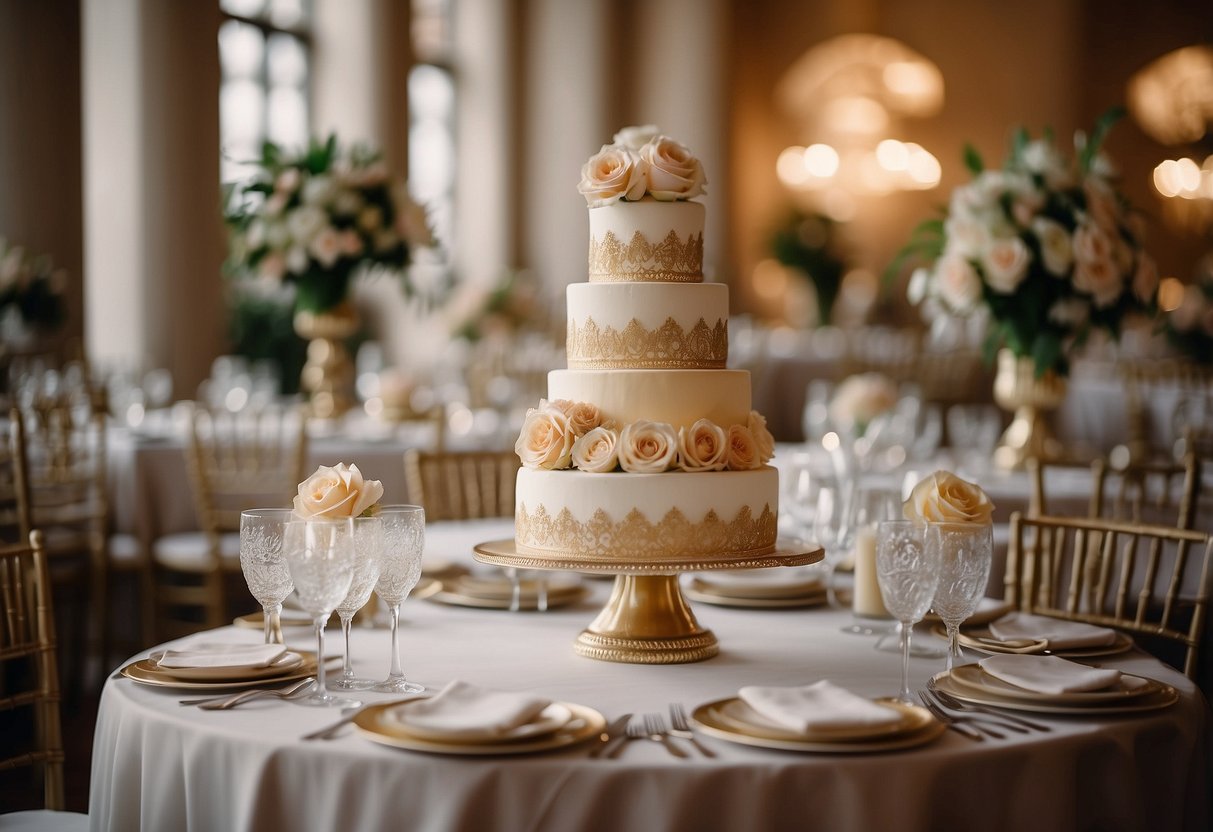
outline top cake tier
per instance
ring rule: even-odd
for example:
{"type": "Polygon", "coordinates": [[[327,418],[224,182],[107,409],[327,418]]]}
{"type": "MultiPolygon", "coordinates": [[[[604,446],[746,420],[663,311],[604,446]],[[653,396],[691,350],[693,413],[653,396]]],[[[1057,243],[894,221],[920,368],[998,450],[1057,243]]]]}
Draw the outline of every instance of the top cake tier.
{"type": "Polygon", "coordinates": [[[588,267],[590,282],[671,282],[702,283],[703,241],[705,210],[703,204],[685,200],[665,202],[647,197],[638,201],[618,201],[613,204],[589,208],[590,232],[588,267]]]}

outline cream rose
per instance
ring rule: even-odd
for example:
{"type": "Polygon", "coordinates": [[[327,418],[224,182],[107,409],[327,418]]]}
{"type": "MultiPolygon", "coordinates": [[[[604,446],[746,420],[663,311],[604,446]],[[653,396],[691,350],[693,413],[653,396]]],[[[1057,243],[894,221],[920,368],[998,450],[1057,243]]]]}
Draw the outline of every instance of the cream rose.
{"type": "Polygon", "coordinates": [[[309,477],[299,484],[293,504],[294,514],[301,518],[337,519],[360,516],[377,503],[383,495],[383,487],[379,480],[365,480],[357,466],[340,463],[334,467],[321,466],[309,477]]]}
{"type": "Polygon", "coordinates": [[[515,450],[524,466],[529,468],[560,469],[568,468],[571,463],[571,453],[574,437],[566,416],[556,406],[542,406],[528,411],[519,437],[515,445],[515,450]]]}
{"type": "Polygon", "coordinates": [[[903,514],[907,519],[920,523],[940,522],[957,523],[991,524],[994,505],[979,486],[964,480],[950,472],[940,470],[926,477],[915,486],[909,498],[903,505],[903,514]]]}
{"type": "Polygon", "coordinates": [[[603,421],[602,415],[598,407],[590,403],[582,402],[575,402],[568,410],[564,411],[569,421],[570,426],[574,434],[579,437],[602,425],[603,421]]]}
{"type": "Polygon", "coordinates": [[[748,416],[747,426],[754,438],[758,452],[760,462],[764,464],[770,461],[774,456],[775,441],[767,426],[766,418],[756,410],[752,410],[748,416]]]}
{"type": "Polygon", "coordinates": [[[1026,277],[1032,254],[1019,236],[993,239],[983,251],[982,260],[986,281],[994,291],[1007,295],[1013,294],[1026,277]]]}
{"type": "Polygon", "coordinates": [[[678,434],[678,464],[683,470],[696,472],[722,470],[727,464],[727,442],[725,430],[706,419],[700,419],[689,428],[680,428],[678,434]]]}
{"type": "Polygon", "coordinates": [[[746,426],[737,424],[730,426],[727,435],[727,468],[734,471],[755,469],[761,467],[762,463],[759,456],[754,436],[746,426]]]}
{"type": "Polygon", "coordinates": [[[954,253],[966,257],[977,257],[988,243],[989,235],[985,224],[971,217],[960,215],[950,217],[945,221],[944,230],[946,241],[945,251],[950,254],[954,253]]]}
{"type": "Polygon", "coordinates": [[[1097,260],[1079,260],[1074,272],[1073,281],[1075,289],[1093,296],[1095,306],[1102,308],[1113,305],[1118,299],[1124,287],[1123,277],[1109,257],[1097,260]]]}
{"type": "Polygon", "coordinates": [[[658,136],[646,144],[638,153],[647,166],[648,192],[658,201],[669,201],[690,199],[703,193],[706,179],[701,163],[685,146],[665,136],[658,136]]]}
{"type": "Polygon", "coordinates": [[[850,376],[839,384],[828,406],[829,416],[836,429],[863,434],[867,426],[873,419],[890,410],[898,403],[899,395],[896,385],[888,378],[878,373],[864,373],[850,376]]]}
{"type": "Polygon", "coordinates": [[[648,186],[647,171],[648,165],[636,152],[623,148],[604,146],[600,151],[588,160],[582,168],[578,190],[586,199],[589,207],[598,207],[612,204],[622,199],[634,201],[642,198],[648,186]]]}
{"type": "Polygon", "coordinates": [[[974,309],[981,297],[981,281],[971,263],[959,254],[946,255],[939,260],[935,268],[936,294],[951,311],[960,314],[968,313],[974,309]]]}
{"type": "Polygon", "coordinates": [[[638,151],[645,145],[658,136],[660,132],[657,126],[650,124],[626,127],[617,132],[613,138],[613,145],[634,151],[638,151]]]}
{"type": "Polygon", "coordinates": [[[624,471],[635,473],[658,473],[668,470],[677,462],[678,438],[671,424],[642,420],[630,424],[624,427],[619,437],[618,457],[620,465],[624,471]]]}
{"type": "Polygon", "coordinates": [[[1113,255],[1113,244],[1111,239],[1104,230],[1094,223],[1084,221],[1079,225],[1074,234],[1073,241],[1074,256],[1078,263],[1111,260],[1113,255]]]}
{"type": "Polygon", "coordinates": [[[577,439],[572,446],[572,463],[578,469],[592,473],[606,473],[614,470],[618,464],[618,454],[619,434],[613,430],[601,426],[593,428],[577,439]]]}
{"type": "Polygon", "coordinates": [[[1061,224],[1043,217],[1038,217],[1032,223],[1031,227],[1039,242],[1044,267],[1049,273],[1057,277],[1064,277],[1073,263],[1073,251],[1070,234],[1061,224]]]}

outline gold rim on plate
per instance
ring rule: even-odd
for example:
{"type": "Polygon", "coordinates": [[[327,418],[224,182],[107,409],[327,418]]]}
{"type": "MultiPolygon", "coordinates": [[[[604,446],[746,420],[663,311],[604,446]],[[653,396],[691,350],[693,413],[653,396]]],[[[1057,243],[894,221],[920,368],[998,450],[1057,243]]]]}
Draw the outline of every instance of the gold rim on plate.
{"type": "Polygon", "coordinates": [[[891,699],[880,698],[872,701],[900,710],[906,717],[891,728],[882,725],[880,733],[854,734],[849,736],[844,731],[825,731],[804,735],[756,724],[748,719],[737,719],[738,710],[731,703],[742,702],[736,696],[699,705],[692,713],[692,719],[704,733],[731,742],[757,747],[800,752],[846,754],[881,752],[911,748],[927,744],[942,735],[947,728],[923,708],[891,699]],[[731,705],[734,709],[731,713],[724,711],[731,705]]]}
{"type": "MultiPolygon", "coordinates": [[[[455,583],[449,590],[445,584],[438,590],[425,599],[437,603],[483,609],[510,610],[511,597],[507,595],[498,597],[476,595],[459,592],[455,583]]],[[[583,585],[568,587],[558,587],[548,591],[548,610],[576,603],[588,594],[588,589],[583,585]]],[[[524,592],[520,598],[520,609],[526,611],[538,610],[538,595],[524,592]]]]}
{"type": "Polygon", "coordinates": [[[285,651],[275,662],[266,666],[227,666],[205,667],[165,667],[155,662],[149,657],[135,662],[141,669],[183,681],[217,682],[234,680],[239,681],[268,678],[272,678],[297,669],[305,662],[304,656],[296,651],[285,651]]]}
{"type": "Polygon", "coordinates": [[[692,576],[686,587],[704,595],[713,595],[736,599],[767,600],[800,600],[808,597],[826,594],[826,586],[819,580],[800,580],[783,583],[772,582],[747,584],[739,582],[725,582],[717,581],[711,572],[704,576],[692,576]]]}
{"type": "Polygon", "coordinates": [[[1122,674],[1120,687],[1105,690],[1050,694],[1023,688],[1002,680],[986,672],[977,664],[954,666],[950,676],[951,681],[957,685],[976,692],[1029,701],[1079,705],[1084,704],[1094,705],[1129,701],[1158,693],[1164,688],[1162,683],[1150,678],[1128,674],[1122,674]],[[1131,687],[1124,687],[1126,679],[1138,680],[1131,687]]]}
{"type": "Polygon", "coordinates": [[[1154,711],[1169,707],[1178,701],[1179,695],[1174,687],[1160,682],[1160,689],[1154,693],[1142,698],[1106,704],[1065,704],[1052,701],[1033,701],[972,690],[958,684],[944,671],[932,678],[929,685],[953,696],[961,701],[1007,709],[1049,714],[1085,716],[1100,716],[1154,711]]]}
{"type": "Polygon", "coordinates": [[[417,739],[447,744],[470,744],[483,745],[534,739],[556,732],[574,719],[573,712],[566,705],[556,702],[550,704],[531,721],[501,734],[487,730],[477,732],[469,730],[456,733],[437,731],[412,724],[406,719],[409,708],[417,703],[425,701],[431,697],[420,697],[398,703],[396,707],[384,711],[382,718],[383,722],[417,739]]]}
{"type": "MultiPolygon", "coordinates": [[[[188,681],[175,678],[149,667],[141,666],[146,660],[135,661],[120,669],[121,675],[137,683],[150,686],[203,691],[236,689],[271,685],[305,678],[316,674],[317,668],[314,652],[298,651],[303,657],[303,662],[291,670],[280,675],[255,678],[236,679],[223,681],[188,681]]],[[[328,658],[328,665],[340,660],[340,656],[328,658]]]]}
{"type": "MultiPolygon", "coordinates": [[[[1117,655],[1132,650],[1135,644],[1131,637],[1118,631],[1115,634],[1115,639],[1111,644],[1098,646],[1054,649],[1049,647],[1046,639],[1039,639],[1039,646],[1029,644],[1022,646],[1000,647],[988,628],[960,630],[959,643],[965,647],[989,654],[1049,654],[1072,659],[1117,655]]],[[[946,638],[946,630],[940,623],[931,629],[934,634],[946,638]]]]}
{"type": "Polygon", "coordinates": [[[409,750],[443,754],[475,756],[528,754],[560,749],[579,744],[599,735],[606,727],[606,720],[598,711],[583,705],[561,702],[572,714],[572,718],[554,732],[528,739],[487,743],[474,743],[439,741],[421,738],[385,718],[385,712],[400,703],[384,703],[367,707],[355,716],[354,725],[366,739],[387,746],[409,750]]]}
{"type": "Polygon", "coordinates": [[[762,598],[729,596],[698,591],[693,584],[683,587],[683,594],[687,599],[716,606],[746,609],[797,609],[824,605],[829,600],[826,591],[797,597],[779,598],[762,598]]]}

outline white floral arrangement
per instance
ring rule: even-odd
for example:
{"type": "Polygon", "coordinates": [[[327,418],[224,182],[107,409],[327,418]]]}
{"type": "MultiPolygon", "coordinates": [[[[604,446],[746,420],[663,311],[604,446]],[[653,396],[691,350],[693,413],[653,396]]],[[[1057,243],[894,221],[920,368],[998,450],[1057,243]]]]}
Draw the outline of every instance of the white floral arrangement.
{"type": "Polygon", "coordinates": [[[257,172],[247,181],[234,185],[226,220],[229,227],[229,268],[237,273],[255,275],[273,282],[291,282],[297,286],[296,308],[322,313],[345,300],[351,275],[359,266],[374,266],[399,272],[406,295],[414,291],[405,269],[415,249],[434,245],[424,208],[411,199],[402,183],[392,182],[387,169],[374,152],[357,147],[345,153],[332,136],[324,144],[314,143],[298,156],[288,156],[276,145],[266,142],[257,172]]]}
{"type": "Polygon", "coordinates": [[[878,417],[893,410],[899,401],[899,390],[892,380],[879,373],[869,372],[850,376],[840,383],[834,392],[828,407],[828,413],[834,428],[856,436],[863,436],[869,424],[878,417]]]}
{"type": "Polygon", "coordinates": [[[1123,317],[1132,311],[1154,312],[1160,275],[1153,259],[1142,248],[1142,220],[1115,186],[1115,171],[1109,159],[1098,151],[1105,134],[1120,113],[1115,111],[1101,119],[1090,138],[1076,134],[1074,159],[1067,159],[1054,144],[1051,135],[1033,141],[1023,129],[1015,133],[1009,158],[1002,169],[986,169],[974,148],[966,147],[965,158],[974,180],[954,190],[944,217],[922,223],[894,262],[892,271],[908,256],[922,256],[934,262],[913,272],[907,290],[911,304],[930,304],[950,314],[966,316],[984,308],[994,324],[986,349],[1009,348],[1015,356],[1033,358],[1038,376],[1049,370],[1067,374],[1069,354],[1097,327],[1117,337],[1123,317]]]}
{"type": "Polygon", "coordinates": [[[675,469],[690,472],[753,470],[764,466],[774,456],[774,440],[761,413],[752,410],[745,425],[735,424],[726,429],[706,419],[700,419],[691,426],[677,429],[668,423],[642,420],[621,427],[604,417],[594,404],[565,400],[543,401],[527,413],[515,450],[525,468],[554,470],[575,468],[589,473],[607,473],[619,470],[631,473],[659,473],[675,469]]]}
{"type": "Polygon", "coordinates": [[[621,201],[639,201],[647,195],[659,201],[689,200],[705,192],[706,177],[701,163],[686,146],[664,135],[653,124],[627,127],[616,133],[611,144],[605,145],[583,165],[578,190],[586,199],[589,207],[601,207],[621,201]]]}

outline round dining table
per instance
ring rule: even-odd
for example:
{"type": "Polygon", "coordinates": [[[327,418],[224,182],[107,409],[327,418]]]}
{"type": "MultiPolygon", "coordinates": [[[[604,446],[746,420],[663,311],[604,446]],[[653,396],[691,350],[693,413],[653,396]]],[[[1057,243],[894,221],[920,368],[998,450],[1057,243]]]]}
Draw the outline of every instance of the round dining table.
{"type": "MultiPolygon", "coordinates": [[[[382,746],[351,725],[327,741],[302,737],[341,718],[341,711],[261,698],[231,710],[207,711],[177,703],[198,692],[149,686],[114,673],[103,688],[94,740],[89,815],[91,829],[291,830],[757,830],[1070,830],[1207,829],[1209,818],[1209,708],[1200,691],[1181,674],[1137,649],[1100,662],[1174,686],[1179,700],[1166,709],[1134,714],[1030,715],[1047,728],[976,741],[951,730],[925,746],[868,753],[800,753],[735,744],[701,732],[698,740],[717,754],[709,758],[677,738],[688,757],[676,758],[658,742],[630,741],[616,759],[589,757],[596,740],[542,753],[482,756],[428,753],[382,746]]],[[[409,598],[402,608],[401,641],[405,674],[432,692],[457,679],[492,689],[527,692],[596,709],[610,722],[624,714],[666,713],[671,702],[690,710],[751,685],[804,685],[824,678],[864,696],[893,696],[900,685],[900,656],[875,647],[876,637],[843,633],[851,612],[822,606],[793,609],[750,609],[694,604],[697,618],[720,639],[720,654],[707,662],[635,666],[576,656],[572,641],[606,599],[611,583],[587,578],[582,598],[543,612],[482,609],[409,598]]],[[[472,545],[511,534],[509,520],[431,525],[427,530],[426,561],[462,563],[473,568],[472,545]]],[[[356,627],[351,642],[355,670],[363,676],[387,676],[390,637],[385,629],[356,627]]],[[[910,685],[921,690],[944,663],[940,658],[913,658],[910,685]]],[[[207,641],[257,642],[259,631],[232,626],[204,634],[207,641]]],[[[287,645],[314,650],[314,636],[307,627],[285,627],[287,645]]],[[[366,703],[394,701],[392,694],[356,693],[366,703]]],[[[339,632],[334,631],[325,652],[340,653],[339,632]]]]}

